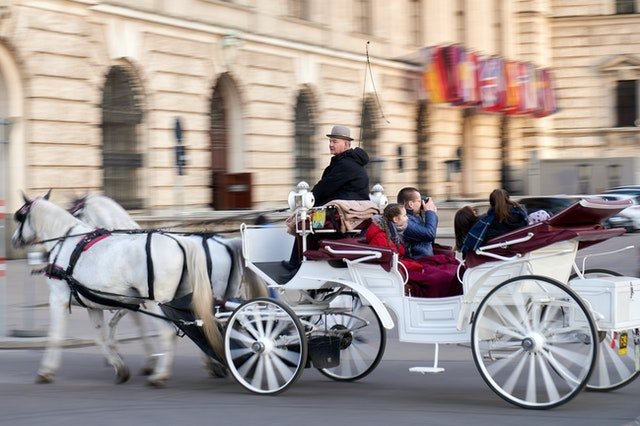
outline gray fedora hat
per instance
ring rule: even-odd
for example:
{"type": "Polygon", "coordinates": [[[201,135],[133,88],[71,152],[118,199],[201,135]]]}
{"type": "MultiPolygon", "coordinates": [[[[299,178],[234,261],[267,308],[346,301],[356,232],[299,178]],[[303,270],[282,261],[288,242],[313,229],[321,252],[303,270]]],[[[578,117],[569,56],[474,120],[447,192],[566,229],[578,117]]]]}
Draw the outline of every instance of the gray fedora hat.
{"type": "Polygon", "coordinates": [[[353,138],[350,137],[350,130],[348,127],[339,125],[335,125],[332,129],[330,134],[325,135],[331,138],[345,139],[343,140],[353,141],[353,138]]]}

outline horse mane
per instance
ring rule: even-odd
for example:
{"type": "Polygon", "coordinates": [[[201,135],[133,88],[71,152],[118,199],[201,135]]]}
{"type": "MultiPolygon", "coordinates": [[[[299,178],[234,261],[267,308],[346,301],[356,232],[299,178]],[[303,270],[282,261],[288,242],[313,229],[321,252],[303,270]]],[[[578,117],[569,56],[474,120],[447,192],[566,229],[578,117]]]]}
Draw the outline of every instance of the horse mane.
{"type": "Polygon", "coordinates": [[[99,195],[90,195],[85,197],[84,206],[78,218],[91,226],[104,228],[112,230],[121,229],[140,229],[140,226],[131,217],[124,208],[120,206],[117,202],[107,196],[99,195]]]}

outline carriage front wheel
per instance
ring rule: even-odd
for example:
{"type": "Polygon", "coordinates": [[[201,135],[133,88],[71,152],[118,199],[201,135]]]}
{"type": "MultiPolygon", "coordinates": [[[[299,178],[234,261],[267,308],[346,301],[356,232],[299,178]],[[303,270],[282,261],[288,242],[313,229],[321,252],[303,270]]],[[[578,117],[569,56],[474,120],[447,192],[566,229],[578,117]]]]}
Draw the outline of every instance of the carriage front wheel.
{"type": "Polygon", "coordinates": [[[230,316],[226,327],[224,339],[227,365],[235,380],[250,391],[260,394],[277,394],[284,391],[301,376],[307,360],[307,343],[303,327],[291,309],[279,302],[271,299],[259,298],[240,305],[230,316]]]}
{"type": "Polygon", "coordinates": [[[363,304],[359,295],[353,292],[345,291],[331,301],[330,311],[315,319],[314,325],[319,328],[335,334],[340,338],[340,364],[335,367],[318,369],[322,374],[336,381],[356,381],[366,376],[376,368],[383,356],[386,345],[386,332],[378,315],[371,306],[363,304]]]}
{"type": "Polygon", "coordinates": [[[598,336],[594,321],[584,302],[574,291],[561,283],[548,277],[531,275],[515,277],[504,282],[492,289],[480,304],[474,318],[471,332],[472,350],[474,361],[484,380],[493,391],[508,402],[524,408],[547,409],[566,403],[574,397],[586,386],[595,365],[598,345],[598,336]]]}
{"type": "MultiPolygon", "coordinates": [[[[588,391],[605,392],[618,389],[634,381],[640,374],[640,370],[636,370],[635,351],[638,329],[629,329],[620,331],[604,330],[599,331],[601,341],[598,352],[598,359],[594,371],[586,388],[588,391]]],[[[623,276],[620,273],[606,269],[595,268],[585,270],[583,274],[585,278],[596,278],[618,276],[623,276]]],[[[579,279],[577,274],[573,274],[569,280],[579,279]]]]}

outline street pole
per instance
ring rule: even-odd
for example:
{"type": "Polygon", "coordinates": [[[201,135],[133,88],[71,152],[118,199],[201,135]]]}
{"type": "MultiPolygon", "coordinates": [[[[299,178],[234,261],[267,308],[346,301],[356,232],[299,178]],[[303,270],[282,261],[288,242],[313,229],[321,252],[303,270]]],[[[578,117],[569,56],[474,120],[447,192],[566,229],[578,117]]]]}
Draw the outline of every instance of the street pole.
{"type": "Polygon", "coordinates": [[[185,147],[183,144],[183,129],[180,117],[176,117],[175,122],[174,129],[176,141],[175,150],[176,156],[175,156],[177,176],[175,186],[176,196],[175,198],[177,206],[180,212],[183,213],[184,204],[183,195],[183,177],[186,172],[186,161],[187,159],[185,147]]]}
{"type": "Polygon", "coordinates": [[[0,125],[1,129],[0,138],[0,337],[7,337],[7,326],[6,322],[7,312],[7,284],[6,277],[7,273],[6,252],[6,226],[5,224],[7,215],[6,190],[6,184],[7,180],[6,176],[7,164],[6,158],[7,132],[10,122],[6,119],[0,119],[0,125]]]}

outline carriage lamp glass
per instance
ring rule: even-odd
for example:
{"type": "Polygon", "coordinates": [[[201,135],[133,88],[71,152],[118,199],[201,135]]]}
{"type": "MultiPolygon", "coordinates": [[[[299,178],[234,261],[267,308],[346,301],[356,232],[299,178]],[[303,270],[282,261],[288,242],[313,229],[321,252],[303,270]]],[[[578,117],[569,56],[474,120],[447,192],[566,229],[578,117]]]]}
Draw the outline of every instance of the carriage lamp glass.
{"type": "Polygon", "coordinates": [[[294,211],[300,208],[304,208],[309,209],[313,207],[315,203],[315,198],[312,192],[309,191],[309,187],[308,182],[302,181],[296,186],[296,190],[289,193],[288,199],[288,203],[290,210],[294,211]]]}

